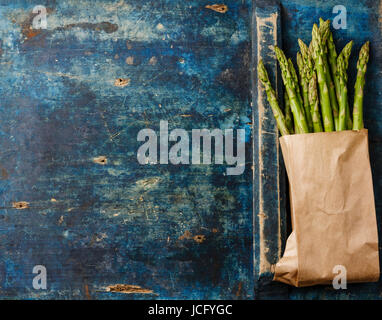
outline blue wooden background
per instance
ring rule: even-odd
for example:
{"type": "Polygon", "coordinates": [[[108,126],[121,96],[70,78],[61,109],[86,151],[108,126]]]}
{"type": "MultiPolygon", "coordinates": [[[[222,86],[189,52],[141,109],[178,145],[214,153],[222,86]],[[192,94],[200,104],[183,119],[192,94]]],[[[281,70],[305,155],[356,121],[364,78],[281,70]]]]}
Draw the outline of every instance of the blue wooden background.
{"type": "MultiPolygon", "coordinates": [[[[268,39],[282,45],[288,54],[294,56],[297,49],[297,37],[308,40],[314,19],[335,17],[332,11],[335,1],[285,0],[279,5],[276,1],[224,0],[227,11],[220,12],[207,7],[216,3],[202,0],[184,1],[167,0],[59,1],[0,0],[0,299],[188,299],[317,298],[379,298],[380,284],[349,285],[349,290],[339,292],[327,287],[293,289],[271,281],[271,268],[282,252],[287,234],[285,181],[274,122],[268,108],[258,108],[263,98],[258,92],[254,66],[261,52],[271,69],[271,77],[281,90],[275,62],[264,43],[258,40],[258,30],[268,39]],[[138,131],[144,128],[159,130],[159,120],[168,120],[170,128],[246,129],[246,169],[243,175],[227,176],[223,165],[140,165],[136,158],[138,131]],[[46,265],[48,277],[48,290],[35,290],[32,286],[34,265],[46,265]],[[47,7],[47,29],[32,29],[33,9],[37,4],[47,7]],[[123,292],[109,291],[118,283],[123,292]],[[271,35],[266,31],[268,23],[276,31],[271,35]],[[114,85],[117,79],[123,79],[124,86],[114,85]]],[[[366,39],[371,40],[371,57],[367,80],[365,125],[370,129],[370,145],[378,219],[381,213],[382,172],[378,160],[382,153],[381,101],[379,103],[381,51],[380,1],[340,1],[348,10],[348,29],[334,32],[339,48],[349,39],[355,39],[355,52],[366,39]]],[[[354,75],[355,54],[350,71],[354,75]]]]}
{"type": "Polygon", "coordinates": [[[208,1],[135,0],[99,1],[4,1],[0,2],[1,55],[0,66],[0,143],[1,147],[0,216],[0,298],[112,299],[167,298],[251,298],[253,294],[252,273],[252,204],[250,142],[251,107],[250,102],[250,1],[227,1],[228,13],[222,13],[206,8],[208,1]],[[169,120],[169,129],[216,128],[247,128],[248,168],[242,176],[225,176],[226,166],[218,165],[140,165],[136,157],[138,148],[142,143],[136,141],[139,130],[149,128],[159,131],[159,120],[169,120]],[[48,290],[33,290],[33,265],[46,265],[48,276],[48,290]],[[47,29],[35,30],[31,27],[34,16],[33,7],[39,4],[47,7],[47,29]],[[123,284],[129,293],[107,292],[108,286],[123,284]],[[28,208],[13,208],[13,202],[29,202],[28,208]],[[130,82],[125,86],[115,86],[115,80],[122,78],[130,82]],[[102,156],[107,158],[104,164],[93,161],[102,156]]]}

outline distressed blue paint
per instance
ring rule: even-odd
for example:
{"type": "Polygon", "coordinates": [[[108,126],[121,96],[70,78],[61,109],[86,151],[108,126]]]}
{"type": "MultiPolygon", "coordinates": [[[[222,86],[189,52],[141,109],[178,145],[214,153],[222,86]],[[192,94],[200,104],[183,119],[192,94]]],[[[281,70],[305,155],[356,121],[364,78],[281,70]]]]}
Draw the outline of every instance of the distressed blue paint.
{"type": "Polygon", "coordinates": [[[223,14],[204,8],[208,1],[38,1],[48,8],[48,29],[31,34],[29,28],[35,3],[26,0],[1,2],[0,14],[1,40],[0,75],[0,134],[2,178],[0,182],[0,298],[108,299],[223,298],[247,299],[253,296],[252,235],[251,139],[248,122],[251,118],[250,93],[250,23],[251,1],[226,1],[229,11],[223,14]],[[246,128],[247,166],[245,173],[239,176],[224,176],[226,166],[182,166],[163,165],[143,166],[136,161],[136,152],[140,144],[136,140],[138,131],[144,128],[158,129],[160,120],[168,120],[170,128],[183,128],[189,131],[193,128],[246,128]],[[48,291],[32,290],[33,265],[44,264],[48,271],[48,291]],[[154,294],[128,294],[105,292],[106,286],[115,284],[130,284],[153,290],[154,294]],[[28,201],[30,208],[19,210],[11,207],[13,201],[28,201]],[[130,84],[124,87],[113,86],[116,78],[129,78],[130,84]],[[94,164],[93,157],[106,156],[109,162],[105,165],[94,164]],[[206,238],[200,243],[194,240],[196,234],[206,238]],[[126,64],[127,57],[133,57],[133,64],[126,64]],[[187,230],[192,237],[182,237],[187,230]]]}
{"type": "MultiPolygon", "coordinates": [[[[255,299],[272,298],[282,298],[286,296],[287,289],[272,281],[273,277],[270,266],[276,263],[280,257],[279,253],[280,240],[285,240],[286,231],[285,226],[285,175],[281,156],[277,148],[278,144],[278,131],[274,117],[265,96],[260,97],[257,87],[257,74],[253,73],[254,84],[253,99],[254,107],[253,111],[254,173],[253,188],[254,196],[253,210],[254,218],[254,250],[255,264],[254,268],[255,282],[255,299]],[[260,104],[264,106],[262,111],[260,104]]],[[[281,78],[276,76],[277,65],[274,53],[270,46],[281,45],[280,7],[276,1],[257,1],[253,14],[253,28],[254,32],[252,40],[253,63],[255,67],[261,58],[268,70],[272,82],[281,94],[281,78]],[[277,18],[272,20],[272,16],[277,18]]]]}
{"type": "MultiPolygon", "coordinates": [[[[277,259],[278,241],[275,232],[278,222],[277,205],[285,205],[284,185],[280,185],[280,204],[276,199],[275,180],[278,174],[275,143],[266,139],[265,150],[252,149],[259,140],[256,104],[252,113],[250,102],[256,98],[255,54],[255,31],[251,15],[265,15],[279,10],[277,1],[257,1],[252,9],[251,1],[226,1],[229,11],[223,15],[204,7],[212,2],[199,0],[183,2],[168,0],[148,1],[40,1],[48,10],[48,29],[37,33],[29,33],[34,2],[26,0],[10,1],[1,0],[0,21],[0,174],[0,298],[111,299],[249,298],[336,299],[380,298],[380,283],[352,285],[344,293],[327,287],[293,289],[271,281],[271,273],[259,274],[258,256],[260,244],[258,219],[259,199],[258,160],[261,150],[266,162],[266,184],[262,185],[268,220],[264,227],[268,251],[265,258],[273,264],[277,259]],[[169,120],[170,128],[246,128],[247,164],[244,176],[224,176],[225,166],[140,166],[136,160],[136,135],[141,128],[158,129],[160,120],[169,120]],[[48,291],[32,290],[33,265],[44,264],[48,270],[48,291]],[[136,285],[153,290],[154,294],[128,294],[105,292],[106,287],[117,283],[136,285]],[[19,210],[12,207],[13,201],[29,201],[29,209],[19,210]],[[130,84],[122,88],[113,85],[116,78],[130,78],[130,84]],[[93,158],[102,155],[107,157],[108,165],[95,164],[93,158]],[[194,240],[196,234],[206,238],[200,243],[194,240]],[[127,57],[134,57],[131,64],[126,63],[127,57]]],[[[380,90],[381,44],[379,2],[349,0],[341,2],[348,8],[348,29],[334,32],[339,48],[351,39],[355,40],[354,53],[366,39],[371,40],[371,59],[367,78],[365,122],[370,131],[370,146],[378,220],[381,227],[382,172],[378,160],[382,153],[382,139],[380,90]]],[[[281,29],[278,34],[288,55],[294,57],[297,51],[297,36],[308,41],[314,17],[332,18],[335,1],[283,0],[281,4],[281,29]]],[[[281,239],[285,240],[286,215],[281,206],[281,239]]],[[[271,132],[276,126],[268,109],[269,120],[261,130],[271,132]]],[[[352,55],[349,82],[354,82],[356,55],[352,55]]],[[[270,51],[265,59],[271,64],[270,51]]]]}

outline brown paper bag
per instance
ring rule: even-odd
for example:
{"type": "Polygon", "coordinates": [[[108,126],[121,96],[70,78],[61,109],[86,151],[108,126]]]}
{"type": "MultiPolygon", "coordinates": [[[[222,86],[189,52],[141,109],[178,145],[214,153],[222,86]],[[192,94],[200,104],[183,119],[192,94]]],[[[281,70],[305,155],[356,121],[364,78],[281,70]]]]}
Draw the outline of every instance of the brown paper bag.
{"type": "Polygon", "coordinates": [[[286,283],[298,287],[320,284],[331,284],[338,271],[334,271],[334,267],[338,265],[345,267],[347,282],[373,282],[379,279],[378,239],[372,179],[368,147],[368,131],[365,129],[360,131],[349,131],[292,135],[280,137],[280,142],[290,184],[290,195],[292,222],[292,232],[287,241],[284,254],[275,267],[274,280],[286,283]]]}

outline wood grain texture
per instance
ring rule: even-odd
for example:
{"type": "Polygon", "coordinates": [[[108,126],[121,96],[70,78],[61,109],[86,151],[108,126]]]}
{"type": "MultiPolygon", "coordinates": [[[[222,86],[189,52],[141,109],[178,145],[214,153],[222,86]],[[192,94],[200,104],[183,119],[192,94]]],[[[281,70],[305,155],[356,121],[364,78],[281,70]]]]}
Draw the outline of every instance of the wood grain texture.
{"type": "MultiPolygon", "coordinates": [[[[273,277],[272,267],[281,256],[286,233],[285,224],[286,220],[285,199],[285,173],[279,148],[277,125],[267,101],[265,93],[255,73],[253,95],[254,107],[253,111],[254,123],[253,141],[254,161],[254,180],[253,184],[254,200],[254,240],[255,276],[255,298],[260,299],[266,297],[282,298],[286,297],[287,289],[272,281],[273,277]]],[[[272,46],[281,45],[281,16],[280,7],[277,1],[257,1],[253,14],[253,65],[257,66],[258,61],[262,59],[270,75],[270,79],[277,90],[281,95],[281,79],[277,69],[276,58],[272,46]]]]}
{"type": "Polygon", "coordinates": [[[10,1],[2,0],[0,14],[1,44],[0,69],[0,140],[1,151],[0,211],[0,298],[85,299],[201,299],[247,299],[253,296],[252,182],[251,157],[250,35],[251,1],[225,1],[226,12],[206,8],[213,2],[201,1],[142,0],[94,1],[38,1],[48,9],[47,29],[33,30],[33,3],[26,0],[10,1]],[[170,129],[246,128],[247,169],[242,176],[224,176],[226,167],[221,165],[191,165],[187,166],[159,165],[143,166],[137,162],[137,133],[144,128],[159,129],[159,120],[168,120],[170,129]],[[34,290],[32,286],[34,265],[45,265],[48,273],[48,290],[34,290]],[[28,205],[19,207],[13,203],[28,205]]]}
{"type": "MultiPolygon", "coordinates": [[[[272,29],[258,28],[267,34],[263,40],[282,44],[288,55],[295,58],[298,37],[308,41],[314,18],[333,18],[332,9],[336,1],[295,0],[267,1],[231,0],[220,3],[198,0],[181,2],[172,0],[62,1],[39,1],[48,11],[48,29],[39,31],[32,28],[34,2],[26,0],[0,0],[0,298],[57,299],[246,299],[256,298],[327,299],[380,298],[380,283],[352,285],[345,291],[336,291],[329,287],[294,289],[271,281],[272,267],[282,252],[286,235],[285,186],[275,124],[270,109],[260,108],[264,100],[258,93],[255,65],[260,54],[266,62],[273,83],[281,90],[275,62],[270,49],[257,36],[257,23],[262,21],[272,29]],[[169,120],[170,129],[177,128],[246,128],[246,170],[241,176],[224,176],[225,166],[180,166],[164,165],[142,166],[136,161],[137,133],[145,127],[159,131],[159,120],[169,120]],[[45,265],[48,273],[48,290],[32,289],[32,270],[34,265],[45,265]]],[[[371,156],[379,230],[381,235],[382,171],[379,160],[382,154],[381,100],[381,1],[346,0],[341,3],[348,8],[348,30],[337,30],[334,36],[339,49],[350,39],[355,39],[354,53],[366,39],[371,41],[371,58],[366,80],[365,125],[369,130],[371,156]]],[[[356,53],[350,59],[350,83],[354,82],[356,53]]]]}

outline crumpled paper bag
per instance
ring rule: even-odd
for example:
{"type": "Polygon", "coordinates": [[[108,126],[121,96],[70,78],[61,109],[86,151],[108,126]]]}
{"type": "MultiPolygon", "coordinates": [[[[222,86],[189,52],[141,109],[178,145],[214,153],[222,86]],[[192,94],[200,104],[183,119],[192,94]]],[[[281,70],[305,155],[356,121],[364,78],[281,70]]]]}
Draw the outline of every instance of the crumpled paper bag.
{"type": "Polygon", "coordinates": [[[274,280],[286,283],[298,287],[320,284],[331,284],[335,276],[334,267],[338,265],[345,267],[347,282],[373,282],[379,280],[379,266],[378,237],[372,180],[368,146],[368,131],[364,129],[359,131],[346,131],[290,135],[281,137],[280,142],[290,185],[290,193],[292,232],[287,241],[284,254],[275,267],[274,280]]]}

